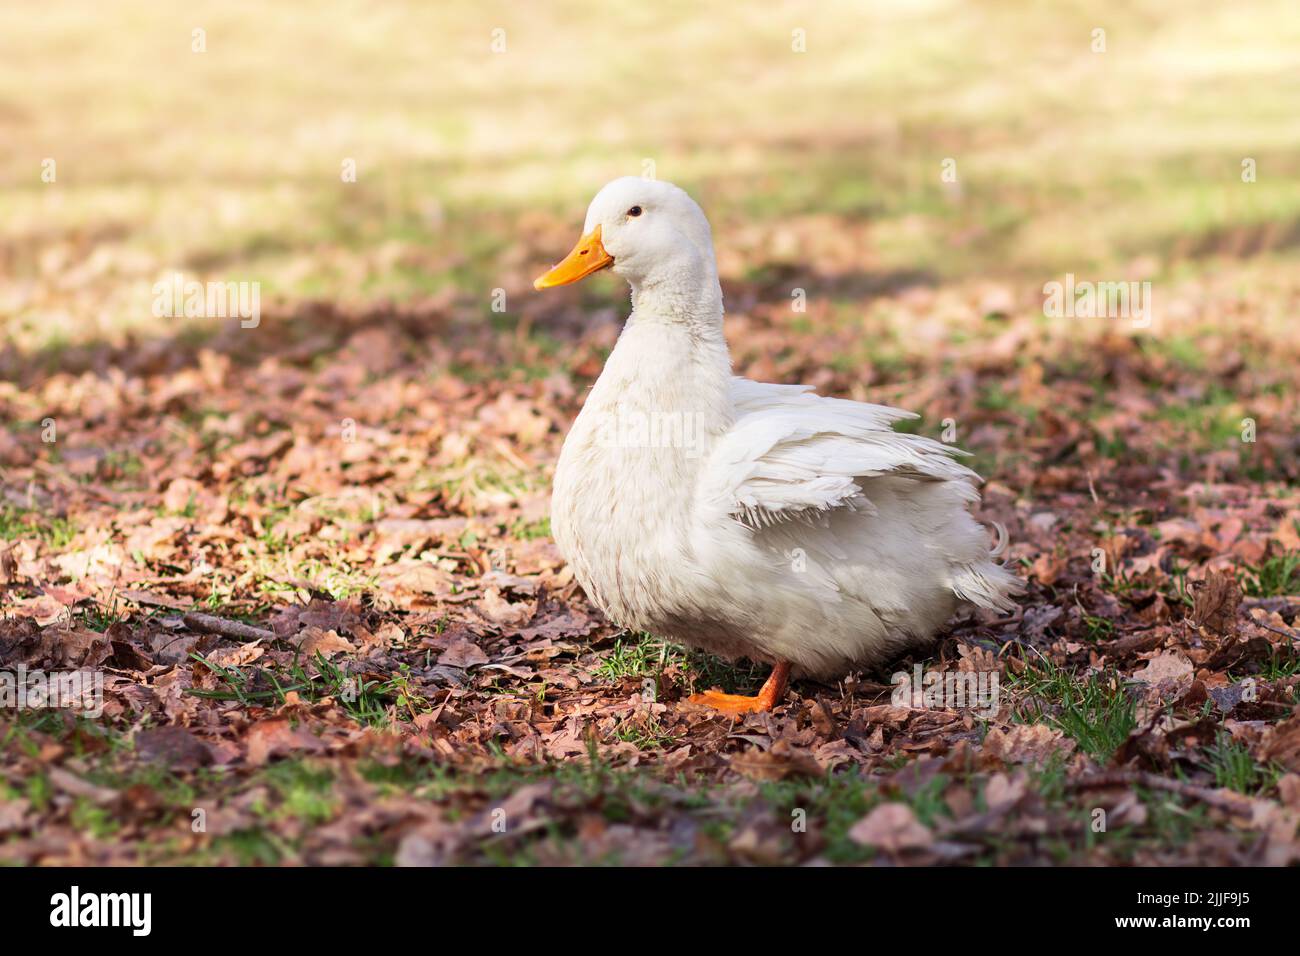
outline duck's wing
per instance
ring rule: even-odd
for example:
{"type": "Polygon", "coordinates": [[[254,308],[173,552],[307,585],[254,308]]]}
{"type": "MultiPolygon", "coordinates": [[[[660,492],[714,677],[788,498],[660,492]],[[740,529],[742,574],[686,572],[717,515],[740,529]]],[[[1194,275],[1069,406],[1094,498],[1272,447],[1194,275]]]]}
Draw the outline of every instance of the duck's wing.
{"type": "Polygon", "coordinates": [[[919,416],[897,408],[817,396],[810,387],[767,384],[736,378],[732,381],[732,397],[737,416],[733,426],[712,450],[702,489],[704,498],[755,530],[785,521],[821,521],[830,510],[844,508],[874,512],[867,490],[871,478],[894,476],[927,481],[953,482],[965,490],[960,495],[970,502],[978,499],[976,474],[953,459],[961,450],[925,437],[894,431],[893,422],[919,416]]]}

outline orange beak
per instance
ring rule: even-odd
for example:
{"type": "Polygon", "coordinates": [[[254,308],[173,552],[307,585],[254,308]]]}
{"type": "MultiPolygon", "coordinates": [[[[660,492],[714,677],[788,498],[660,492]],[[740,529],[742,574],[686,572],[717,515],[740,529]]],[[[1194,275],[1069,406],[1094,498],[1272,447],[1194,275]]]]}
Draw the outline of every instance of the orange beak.
{"type": "Polygon", "coordinates": [[[574,283],[593,273],[610,266],[614,260],[604,249],[601,239],[601,228],[598,224],[591,233],[582,237],[577,244],[563,260],[534,281],[534,287],[538,290],[574,283]]]}

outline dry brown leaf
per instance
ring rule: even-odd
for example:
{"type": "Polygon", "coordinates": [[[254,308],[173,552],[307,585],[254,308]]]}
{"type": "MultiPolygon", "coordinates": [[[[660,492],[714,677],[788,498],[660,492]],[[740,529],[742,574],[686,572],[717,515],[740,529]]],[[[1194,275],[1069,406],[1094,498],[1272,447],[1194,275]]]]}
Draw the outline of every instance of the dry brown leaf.
{"type": "Polygon", "coordinates": [[[478,645],[464,638],[458,638],[447,647],[438,658],[438,664],[444,666],[465,669],[487,663],[489,658],[478,645]]]}
{"type": "Polygon", "coordinates": [[[494,587],[489,587],[484,592],[477,606],[487,619],[497,624],[516,627],[526,624],[532,617],[536,609],[536,601],[511,602],[502,597],[501,591],[494,587]]]}
{"type": "Polygon", "coordinates": [[[1217,569],[1210,572],[1201,586],[1194,592],[1192,618],[1197,625],[1221,636],[1230,636],[1236,633],[1238,611],[1242,598],[1241,591],[1234,574],[1229,570],[1217,569]]]}
{"type": "Polygon", "coordinates": [[[1147,660],[1145,667],[1134,671],[1131,676],[1137,680],[1149,683],[1159,683],[1166,680],[1177,680],[1187,677],[1193,673],[1195,668],[1191,661],[1179,651],[1162,651],[1147,660]]]}
{"type": "Polygon", "coordinates": [[[1045,724],[1018,724],[1005,731],[995,727],[988,732],[983,743],[983,753],[1005,763],[1024,763],[1041,765],[1056,753],[1067,755],[1075,751],[1076,743],[1060,731],[1045,724]]]}
{"type": "Polygon", "coordinates": [[[356,647],[332,629],[327,631],[315,626],[309,626],[302,631],[295,644],[301,654],[309,659],[318,653],[328,660],[340,653],[352,653],[356,651],[356,647]]]}
{"type": "Polygon", "coordinates": [[[985,790],[985,801],[989,812],[1000,812],[1016,805],[1028,792],[1028,782],[1023,772],[1017,772],[1014,777],[999,772],[990,777],[985,790]]]}
{"type": "Polygon", "coordinates": [[[251,725],[244,739],[247,763],[252,766],[262,766],[273,757],[298,752],[317,753],[325,749],[325,742],[302,726],[295,727],[288,718],[269,718],[251,725]]]}
{"type": "Polygon", "coordinates": [[[1269,729],[1261,745],[1260,756],[1264,762],[1275,762],[1290,771],[1300,771],[1300,712],[1269,729]]]}
{"type": "Polygon", "coordinates": [[[871,846],[887,853],[896,853],[928,847],[933,843],[933,835],[930,830],[921,824],[910,807],[901,803],[885,803],[875,808],[866,816],[853,825],[848,832],[849,838],[860,845],[871,846]]]}

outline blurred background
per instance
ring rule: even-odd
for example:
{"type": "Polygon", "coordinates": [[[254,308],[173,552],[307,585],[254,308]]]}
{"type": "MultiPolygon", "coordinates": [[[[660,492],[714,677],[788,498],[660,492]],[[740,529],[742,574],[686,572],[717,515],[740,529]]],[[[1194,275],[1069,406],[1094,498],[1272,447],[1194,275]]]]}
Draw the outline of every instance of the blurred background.
{"type": "Polygon", "coordinates": [[[1034,286],[1066,270],[1116,279],[1174,277],[1213,258],[1287,254],[1300,238],[1300,14],[1293,2],[1084,3],[948,2],[623,5],[595,12],[588,3],[255,3],[47,2],[0,10],[0,310],[9,347],[25,350],[100,336],[159,334],[140,291],[174,270],[191,277],[262,282],[263,302],[320,299],[347,305],[432,299],[486,319],[491,288],[506,288],[518,317],[531,273],[566,251],[591,196],[604,181],[646,168],[693,191],[713,220],[725,278],[733,283],[808,273],[832,293],[884,291],[909,282],[1009,275],[1034,286]],[[1257,161],[1257,183],[1241,183],[1244,157],[1257,161]],[[57,182],[41,182],[44,159],[57,160],[57,182]],[[341,182],[343,160],[356,160],[356,183],[341,182]],[[941,180],[943,160],[955,160],[956,183],[941,180]],[[207,52],[191,50],[200,29],[207,52]]]}

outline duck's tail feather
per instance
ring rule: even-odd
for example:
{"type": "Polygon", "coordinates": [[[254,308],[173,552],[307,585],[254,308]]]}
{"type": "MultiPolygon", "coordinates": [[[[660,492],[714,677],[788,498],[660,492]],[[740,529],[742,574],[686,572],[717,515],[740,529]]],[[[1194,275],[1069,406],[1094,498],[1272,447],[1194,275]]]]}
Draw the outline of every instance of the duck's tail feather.
{"type": "Polygon", "coordinates": [[[1007,549],[1009,542],[1009,536],[1005,525],[1000,522],[994,521],[992,524],[997,533],[998,537],[997,542],[989,553],[992,558],[1000,557],[1007,549]]]}
{"type": "Polygon", "coordinates": [[[950,587],[958,597],[979,607],[1006,612],[1013,610],[1015,606],[1014,597],[1024,592],[1026,584],[1002,564],[991,560],[973,564],[964,565],[955,570],[950,587]]]}

